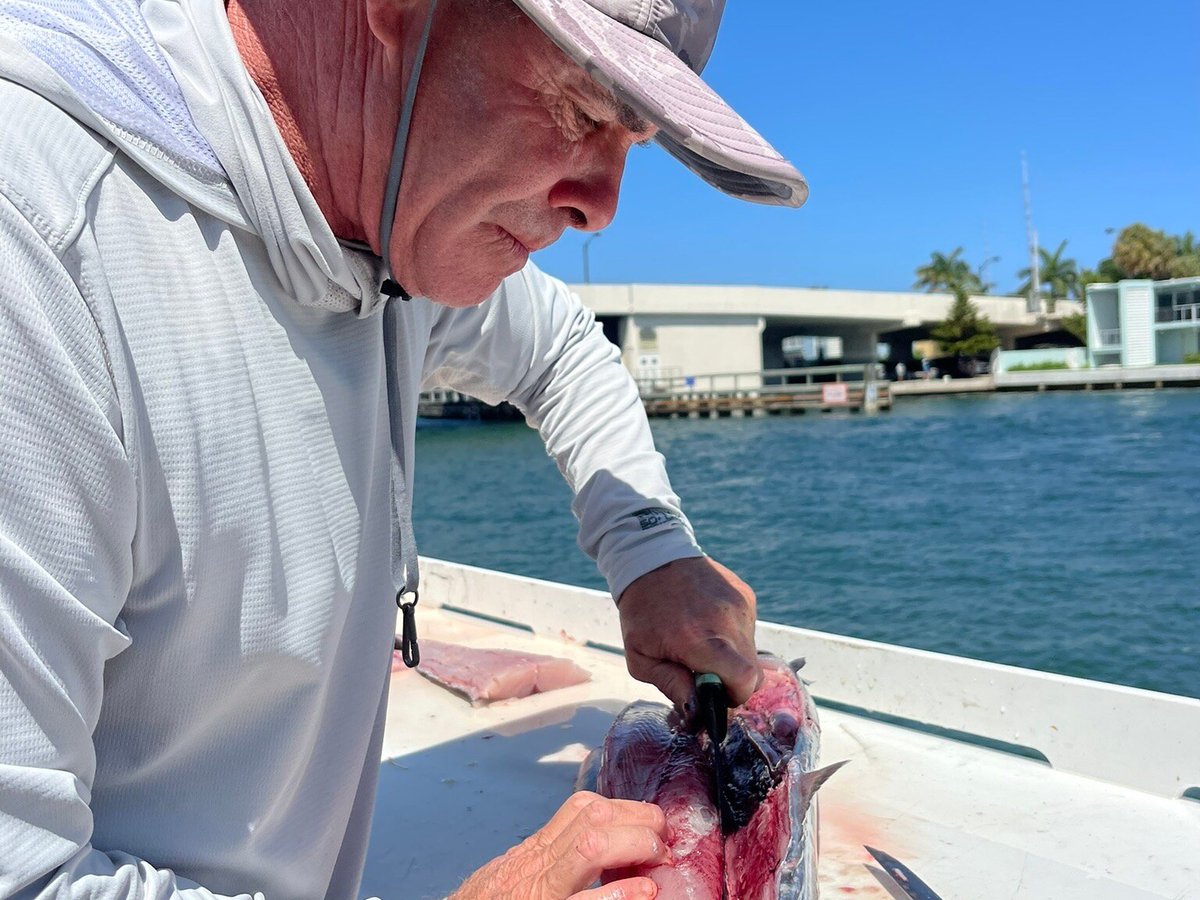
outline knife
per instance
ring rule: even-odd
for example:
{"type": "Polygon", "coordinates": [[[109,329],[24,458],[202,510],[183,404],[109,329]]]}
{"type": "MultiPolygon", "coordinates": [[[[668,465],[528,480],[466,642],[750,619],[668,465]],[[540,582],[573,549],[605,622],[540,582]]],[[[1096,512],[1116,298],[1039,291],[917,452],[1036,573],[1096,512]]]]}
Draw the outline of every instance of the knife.
{"type": "Polygon", "coordinates": [[[939,896],[909,868],[894,857],[883,851],[864,845],[866,849],[902,891],[913,900],[942,900],[939,896]]]}
{"type": "Polygon", "coordinates": [[[727,768],[722,743],[726,737],[728,725],[728,695],[718,675],[710,673],[698,673],[695,679],[699,719],[701,724],[708,732],[713,753],[714,791],[719,820],[723,834],[727,835],[733,831],[732,815],[727,812],[728,806],[724,788],[727,783],[727,768]]]}

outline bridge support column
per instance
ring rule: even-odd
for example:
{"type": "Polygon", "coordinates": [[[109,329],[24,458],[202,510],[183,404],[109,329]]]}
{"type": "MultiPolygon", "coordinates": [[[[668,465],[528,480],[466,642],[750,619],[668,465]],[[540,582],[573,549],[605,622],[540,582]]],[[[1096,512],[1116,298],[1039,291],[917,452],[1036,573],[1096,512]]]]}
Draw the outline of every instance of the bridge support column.
{"type": "Polygon", "coordinates": [[[843,345],[843,362],[847,364],[872,363],[877,361],[878,332],[873,329],[856,329],[844,333],[842,337],[843,345]]]}

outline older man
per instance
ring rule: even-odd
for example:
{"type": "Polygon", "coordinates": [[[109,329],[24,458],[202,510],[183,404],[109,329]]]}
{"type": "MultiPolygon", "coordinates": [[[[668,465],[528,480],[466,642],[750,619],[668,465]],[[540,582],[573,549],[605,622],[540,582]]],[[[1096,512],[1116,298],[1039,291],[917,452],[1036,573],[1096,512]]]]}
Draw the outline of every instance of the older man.
{"type": "MultiPolygon", "coordinates": [[[[354,897],[364,856],[376,781],[396,599],[413,611],[418,565],[409,518],[416,397],[422,384],[446,383],[487,399],[510,398],[539,429],[575,492],[581,546],[595,557],[618,602],[631,672],[686,705],[694,670],[718,672],[737,701],[754,689],[753,593],[738,577],[703,555],[668,483],[633,386],[587,310],[527,260],[569,228],[598,230],[612,221],[627,150],[652,136],[713,184],[743,198],[798,206],[806,194],[802,178],[697,79],[715,37],[722,0],[286,0],[0,0],[0,733],[0,895],[63,897],[354,897]]],[[[652,897],[649,881],[632,878],[603,894],[586,889],[600,871],[663,855],[658,809],[577,794],[542,831],[471,877],[461,897],[652,897]]],[[[405,651],[419,652],[410,626],[405,651]]]]}

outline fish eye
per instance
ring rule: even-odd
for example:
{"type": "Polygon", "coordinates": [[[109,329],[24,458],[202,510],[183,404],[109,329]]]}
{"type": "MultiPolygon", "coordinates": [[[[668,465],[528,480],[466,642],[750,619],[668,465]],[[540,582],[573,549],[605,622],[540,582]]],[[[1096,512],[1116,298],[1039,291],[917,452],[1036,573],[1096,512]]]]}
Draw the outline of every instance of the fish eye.
{"type": "Polygon", "coordinates": [[[799,730],[799,724],[795,717],[786,712],[780,712],[771,716],[770,721],[772,735],[776,740],[785,745],[794,744],[799,730]]]}

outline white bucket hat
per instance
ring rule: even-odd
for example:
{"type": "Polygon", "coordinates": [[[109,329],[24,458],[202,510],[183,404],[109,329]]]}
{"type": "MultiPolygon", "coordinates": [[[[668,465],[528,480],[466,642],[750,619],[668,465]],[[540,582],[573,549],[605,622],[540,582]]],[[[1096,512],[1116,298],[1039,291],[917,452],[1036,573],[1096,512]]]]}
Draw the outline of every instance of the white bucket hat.
{"type": "MultiPolygon", "coordinates": [[[[798,207],[808,198],[808,187],[802,175],[698,77],[712,51],[726,0],[513,0],[551,40],[601,84],[659,129],[655,140],[712,186],[734,197],[764,204],[798,207]]],[[[382,291],[388,295],[408,297],[408,292],[391,277],[388,253],[416,93],[438,0],[431,0],[397,125],[380,218],[380,244],[385,270],[382,291]]]]}
{"type": "Polygon", "coordinates": [[[726,0],[513,0],[553,42],[601,84],[659,128],[656,140],[670,153],[712,185],[736,198],[767,204],[798,207],[808,198],[806,179],[699,77],[712,51],[726,0]]]}

